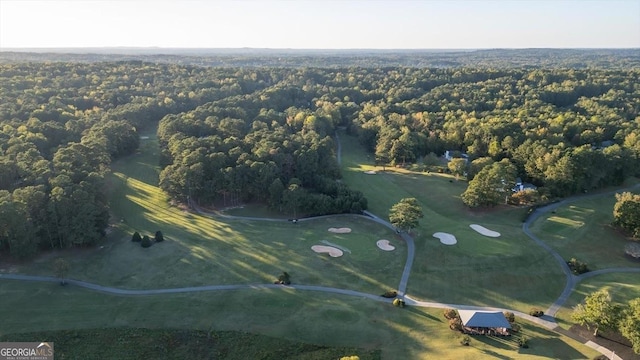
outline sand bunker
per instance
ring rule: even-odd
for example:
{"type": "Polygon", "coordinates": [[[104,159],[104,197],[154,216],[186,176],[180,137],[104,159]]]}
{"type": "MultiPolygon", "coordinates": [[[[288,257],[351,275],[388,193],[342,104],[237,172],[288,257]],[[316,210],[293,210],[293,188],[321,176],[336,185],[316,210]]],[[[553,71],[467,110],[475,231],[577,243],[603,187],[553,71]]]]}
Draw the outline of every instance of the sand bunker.
{"type": "Polygon", "coordinates": [[[475,224],[471,224],[470,227],[474,230],[483,235],[489,237],[500,237],[501,235],[499,232],[493,231],[486,228],[480,225],[475,224]]]}
{"type": "Polygon", "coordinates": [[[315,245],[310,248],[315,252],[318,253],[327,253],[332,257],[340,257],[343,255],[343,251],[339,249],[333,247],[327,246],[317,245],[315,245]]]}
{"type": "Polygon", "coordinates": [[[372,170],[367,171],[363,172],[366,174],[373,175],[377,174],[377,172],[372,170]]]}
{"type": "Polygon", "coordinates": [[[351,231],[351,229],[349,228],[329,228],[328,231],[334,233],[350,233],[351,231]]]}
{"type": "Polygon", "coordinates": [[[351,251],[347,248],[330,242],[326,240],[323,240],[320,242],[329,246],[334,247],[341,250],[342,251],[347,253],[351,253],[351,251]]]}
{"type": "Polygon", "coordinates": [[[439,232],[433,233],[433,237],[438,238],[442,244],[449,245],[453,245],[457,243],[457,241],[454,235],[447,233],[439,232]]]}
{"type": "Polygon", "coordinates": [[[140,136],[140,139],[143,140],[148,140],[149,138],[149,136],[140,136]]]}
{"type": "Polygon", "coordinates": [[[391,245],[390,246],[389,240],[383,239],[376,241],[376,245],[382,250],[386,251],[390,251],[395,250],[395,247],[391,245]]]}

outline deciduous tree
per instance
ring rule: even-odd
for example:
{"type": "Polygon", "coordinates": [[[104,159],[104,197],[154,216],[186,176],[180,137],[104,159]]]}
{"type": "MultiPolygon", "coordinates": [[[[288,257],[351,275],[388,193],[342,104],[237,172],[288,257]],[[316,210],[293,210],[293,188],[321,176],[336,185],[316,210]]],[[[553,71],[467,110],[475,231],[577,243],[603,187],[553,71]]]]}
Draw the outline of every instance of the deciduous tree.
{"type": "Polygon", "coordinates": [[[405,230],[409,231],[419,225],[419,220],[425,216],[416,198],[404,198],[390,208],[389,219],[391,224],[400,230],[405,230]]]}
{"type": "Polygon", "coordinates": [[[619,328],[620,333],[631,342],[635,353],[640,354],[640,298],[636,298],[631,300],[630,300],[626,308],[622,312],[620,317],[619,328]]]}
{"type": "Polygon", "coordinates": [[[587,326],[587,328],[594,330],[594,336],[598,336],[598,330],[615,329],[618,323],[619,313],[619,307],[612,303],[611,295],[605,290],[600,290],[586,297],[583,303],[577,305],[574,310],[571,316],[572,320],[587,326]]]}
{"type": "Polygon", "coordinates": [[[614,217],[614,224],[624,229],[632,234],[635,238],[640,238],[640,194],[635,194],[628,192],[623,192],[623,193],[615,195],[617,201],[614,207],[613,213],[614,217]]]}

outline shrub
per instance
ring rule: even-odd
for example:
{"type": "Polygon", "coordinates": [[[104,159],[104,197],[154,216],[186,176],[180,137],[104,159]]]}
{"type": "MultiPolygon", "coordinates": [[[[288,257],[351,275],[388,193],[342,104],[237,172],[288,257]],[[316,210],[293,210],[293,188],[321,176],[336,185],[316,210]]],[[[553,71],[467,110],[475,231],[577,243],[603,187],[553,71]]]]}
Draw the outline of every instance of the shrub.
{"type": "Polygon", "coordinates": [[[515,323],[514,323],[512,324],[511,325],[511,331],[515,333],[519,332],[521,330],[521,326],[519,324],[515,323]]]}
{"type": "Polygon", "coordinates": [[[137,231],[133,233],[131,241],[134,242],[141,242],[142,238],[139,233],[137,231]]]}
{"type": "Polygon", "coordinates": [[[283,272],[278,278],[275,282],[277,284],[282,284],[287,285],[291,284],[290,277],[290,276],[287,272],[283,272]]]}
{"type": "Polygon", "coordinates": [[[449,309],[444,309],[444,317],[449,320],[452,319],[457,318],[458,316],[458,314],[456,310],[451,308],[447,308],[449,309]]]}
{"type": "Polygon", "coordinates": [[[381,295],[382,297],[389,298],[395,298],[397,295],[397,291],[394,290],[390,290],[381,295]]]}
{"type": "Polygon", "coordinates": [[[405,304],[404,300],[397,298],[393,300],[393,305],[399,307],[403,308],[405,305],[405,304]]]}
{"type": "Polygon", "coordinates": [[[581,262],[574,258],[571,259],[571,260],[567,262],[567,264],[573,273],[576,275],[582,274],[588,272],[589,270],[586,263],[581,262]]]}
{"type": "Polygon", "coordinates": [[[527,337],[523,335],[518,340],[518,345],[523,348],[527,348],[529,347],[528,343],[528,339],[527,337]]]}
{"type": "Polygon", "coordinates": [[[461,345],[465,346],[469,346],[471,341],[471,338],[467,335],[464,335],[460,341],[461,345]]]}
{"type": "Polygon", "coordinates": [[[458,318],[454,318],[449,320],[449,326],[451,330],[458,331],[462,331],[462,329],[463,329],[461,320],[458,318]]]}
{"type": "Polygon", "coordinates": [[[541,310],[534,308],[533,308],[529,311],[529,315],[536,317],[542,317],[544,314],[545,313],[541,310]]]}
{"type": "Polygon", "coordinates": [[[163,235],[161,231],[157,230],[159,231],[156,231],[155,236],[155,240],[156,242],[160,242],[164,241],[163,235]]]}
{"type": "Polygon", "coordinates": [[[141,245],[143,248],[147,248],[151,246],[152,245],[151,238],[150,240],[149,236],[145,235],[142,239],[141,241],[141,245]]]}
{"type": "Polygon", "coordinates": [[[511,312],[505,311],[503,314],[509,323],[511,323],[511,324],[515,322],[515,316],[513,312],[511,312]]]}

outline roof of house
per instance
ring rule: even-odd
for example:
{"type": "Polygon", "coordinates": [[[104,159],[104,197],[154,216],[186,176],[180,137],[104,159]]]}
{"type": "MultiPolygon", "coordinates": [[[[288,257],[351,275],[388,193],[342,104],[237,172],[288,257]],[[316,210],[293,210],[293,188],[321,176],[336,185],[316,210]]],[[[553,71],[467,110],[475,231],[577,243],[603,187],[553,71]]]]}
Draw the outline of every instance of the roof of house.
{"type": "Polygon", "coordinates": [[[458,310],[459,315],[463,325],[469,327],[501,328],[511,328],[510,323],[506,319],[502,312],[497,312],[480,311],[468,310],[458,310]]]}

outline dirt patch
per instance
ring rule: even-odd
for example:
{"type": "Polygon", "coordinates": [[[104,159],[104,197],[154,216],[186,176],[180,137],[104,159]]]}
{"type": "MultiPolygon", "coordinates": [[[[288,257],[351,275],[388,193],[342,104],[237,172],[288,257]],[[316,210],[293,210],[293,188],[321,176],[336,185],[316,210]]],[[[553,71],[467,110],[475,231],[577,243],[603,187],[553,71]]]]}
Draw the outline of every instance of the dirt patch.
{"type": "Polygon", "coordinates": [[[593,330],[589,330],[584,326],[574,325],[568,330],[571,332],[587,340],[589,340],[612,351],[621,358],[627,360],[640,360],[640,354],[635,354],[628,340],[618,333],[604,332],[600,332],[598,337],[593,336],[593,330]]]}
{"type": "Polygon", "coordinates": [[[334,227],[330,228],[329,227],[328,231],[334,233],[338,233],[342,234],[345,233],[351,233],[351,228],[332,228],[334,227]]]}
{"type": "Polygon", "coordinates": [[[326,253],[330,255],[328,256],[335,257],[339,257],[343,256],[343,251],[339,249],[333,247],[327,246],[317,245],[315,245],[310,248],[315,252],[318,253],[326,253]]]}
{"type": "Polygon", "coordinates": [[[383,239],[376,241],[376,245],[382,250],[387,251],[391,251],[395,250],[395,247],[391,245],[390,244],[389,240],[383,239]]]}

